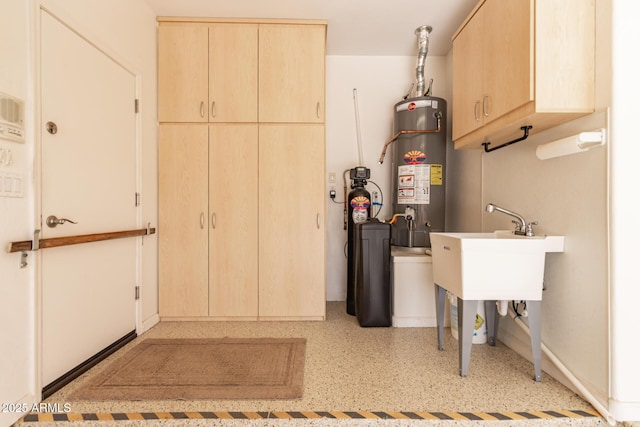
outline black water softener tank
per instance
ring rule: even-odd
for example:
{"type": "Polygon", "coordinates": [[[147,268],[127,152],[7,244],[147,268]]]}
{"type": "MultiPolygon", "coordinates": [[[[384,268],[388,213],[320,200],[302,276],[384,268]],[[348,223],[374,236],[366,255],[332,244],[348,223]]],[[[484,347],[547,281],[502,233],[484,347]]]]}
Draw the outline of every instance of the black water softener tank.
{"type": "Polygon", "coordinates": [[[390,251],[391,225],[380,221],[374,218],[355,225],[355,315],[361,327],[386,327],[392,325],[391,302],[390,270],[391,258],[390,251]]]}
{"type": "Polygon", "coordinates": [[[346,310],[349,315],[355,315],[355,249],[356,245],[355,240],[355,225],[366,221],[372,217],[372,205],[370,201],[370,194],[365,188],[370,175],[370,169],[360,166],[350,170],[350,178],[352,182],[351,186],[352,190],[349,194],[347,199],[349,204],[348,213],[348,225],[347,232],[348,236],[347,245],[347,293],[346,310]]]}

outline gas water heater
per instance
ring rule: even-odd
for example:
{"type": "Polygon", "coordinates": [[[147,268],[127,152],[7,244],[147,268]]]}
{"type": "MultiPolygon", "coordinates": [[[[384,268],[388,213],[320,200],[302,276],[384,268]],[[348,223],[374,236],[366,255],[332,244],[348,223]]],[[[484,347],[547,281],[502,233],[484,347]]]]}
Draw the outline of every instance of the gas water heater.
{"type": "Polygon", "coordinates": [[[392,229],[392,244],[397,246],[416,247],[430,247],[429,231],[445,231],[445,179],[446,157],[446,101],[442,98],[423,96],[402,101],[395,105],[394,133],[399,136],[392,147],[392,177],[394,225],[392,229]]]}
{"type": "Polygon", "coordinates": [[[393,213],[392,244],[397,246],[414,247],[431,247],[429,231],[445,231],[446,122],[447,107],[445,99],[431,96],[433,78],[428,85],[425,85],[424,68],[428,51],[429,35],[432,29],[429,25],[416,28],[415,33],[418,37],[418,58],[416,70],[416,82],[402,100],[394,106],[394,135],[384,146],[379,162],[383,163],[388,148],[392,149],[392,185],[393,213]]]}

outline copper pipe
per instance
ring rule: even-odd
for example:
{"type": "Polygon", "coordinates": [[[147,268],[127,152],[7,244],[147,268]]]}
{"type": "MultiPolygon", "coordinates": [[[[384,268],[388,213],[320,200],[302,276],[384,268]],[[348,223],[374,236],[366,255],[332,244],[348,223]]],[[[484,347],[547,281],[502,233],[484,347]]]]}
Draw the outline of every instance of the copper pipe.
{"type": "Polygon", "coordinates": [[[441,118],[437,117],[437,129],[421,130],[403,130],[399,131],[388,141],[384,144],[383,150],[379,159],[379,164],[383,164],[387,149],[390,144],[397,140],[400,136],[408,134],[414,134],[435,133],[439,133],[441,130],[441,118]]]}

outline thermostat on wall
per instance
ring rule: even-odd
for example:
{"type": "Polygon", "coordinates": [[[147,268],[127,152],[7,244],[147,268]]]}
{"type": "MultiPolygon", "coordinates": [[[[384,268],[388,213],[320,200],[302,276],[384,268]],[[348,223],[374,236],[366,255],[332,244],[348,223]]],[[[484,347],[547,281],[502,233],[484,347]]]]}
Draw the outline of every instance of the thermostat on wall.
{"type": "Polygon", "coordinates": [[[24,101],[18,98],[13,97],[7,94],[0,92],[0,139],[23,143],[24,141],[24,101]]]}

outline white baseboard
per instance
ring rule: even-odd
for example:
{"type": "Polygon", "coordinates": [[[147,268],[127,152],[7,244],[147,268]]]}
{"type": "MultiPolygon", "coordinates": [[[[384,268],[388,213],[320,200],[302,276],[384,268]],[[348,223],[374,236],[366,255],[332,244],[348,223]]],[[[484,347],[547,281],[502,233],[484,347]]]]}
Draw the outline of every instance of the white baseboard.
{"type": "Polygon", "coordinates": [[[159,314],[155,314],[150,317],[149,318],[142,321],[141,330],[137,331],[137,334],[140,335],[145,332],[147,331],[160,322],[160,319],[159,314]]]}
{"type": "Polygon", "coordinates": [[[395,327],[437,327],[437,321],[435,317],[418,317],[392,316],[392,325],[395,327]]]}
{"type": "MultiPolygon", "coordinates": [[[[529,361],[533,363],[533,358],[530,338],[527,334],[520,330],[515,328],[500,328],[497,338],[508,347],[529,361]],[[517,333],[512,333],[513,329],[517,333]]],[[[541,362],[543,371],[568,388],[577,394],[582,395],[572,383],[544,352],[542,352],[541,362]]],[[[511,321],[506,318],[500,321],[511,321]]],[[[603,397],[597,399],[602,402],[603,397]]],[[[534,374],[532,370],[531,374],[532,378],[534,374]]],[[[544,382],[544,373],[543,380],[544,382]]]]}
{"type": "MultiPolygon", "coordinates": [[[[609,399],[609,404],[608,409],[610,413],[615,419],[619,421],[636,422],[640,422],[640,402],[623,402],[612,399],[609,399]]],[[[636,425],[635,423],[632,425],[636,425]]]]}
{"type": "Polygon", "coordinates": [[[35,405],[37,405],[39,401],[34,395],[29,394],[24,396],[16,402],[10,403],[2,402],[3,407],[0,410],[0,426],[10,426],[18,420],[32,411],[35,405]]]}

